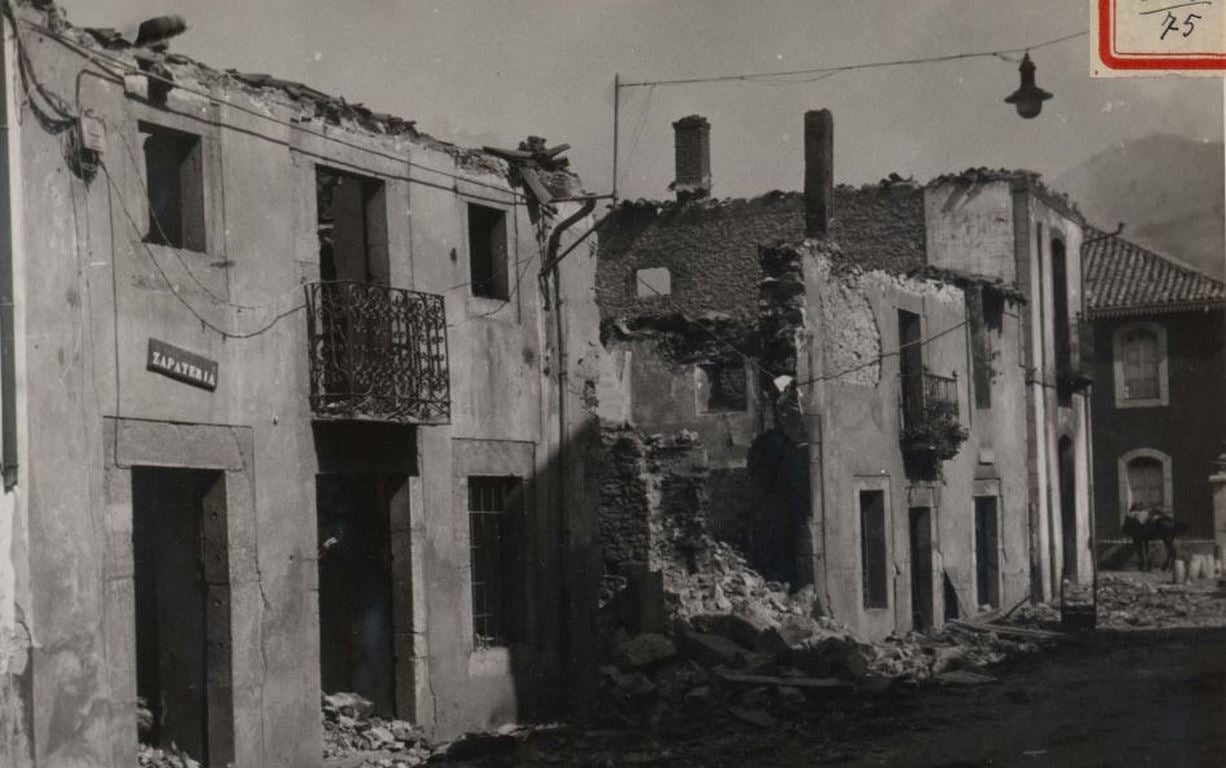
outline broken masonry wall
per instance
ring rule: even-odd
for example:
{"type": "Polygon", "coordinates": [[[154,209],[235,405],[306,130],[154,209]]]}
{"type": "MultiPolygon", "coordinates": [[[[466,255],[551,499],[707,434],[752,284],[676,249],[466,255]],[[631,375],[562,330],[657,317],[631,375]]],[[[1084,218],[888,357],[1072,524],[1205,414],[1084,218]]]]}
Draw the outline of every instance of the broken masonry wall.
{"type": "Polygon", "coordinates": [[[773,560],[777,565],[765,573],[798,588],[814,585],[815,574],[812,569],[812,538],[807,534],[811,521],[811,499],[817,487],[811,474],[809,439],[811,428],[802,406],[804,384],[799,381],[802,368],[803,335],[806,313],[804,269],[799,252],[787,247],[763,247],[758,254],[763,276],[759,289],[759,327],[761,350],[757,377],[763,396],[763,431],[756,437],[749,461],[762,508],[770,511],[757,516],[758,532],[767,546],[759,546],[759,558],[773,560]]]}
{"type": "MultiPolygon", "coordinates": [[[[603,319],[685,314],[694,318],[710,312],[730,315],[740,321],[756,322],[758,290],[762,276],[758,259],[759,248],[781,242],[799,242],[804,236],[804,199],[801,193],[773,191],[753,199],[709,199],[684,203],[643,201],[622,203],[601,230],[598,297],[603,319]],[[670,270],[671,293],[663,298],[644,288],[640,297],[635,276],[636,270],[662,267],[670,270]]],[[[834,189],[834,217],[830,223],[833,240],[840,243],[846,260],[870,267],[902,270],[924,264],[925,224],[923,188],[906,180],[889,181],[858,187],[840,185],[834,189]]]]}
{"type": "Polygon", "coordinates": [[[750,521],[760,508],[750,469],[751,452],[762,416],[761,384],[752,355],[758,346],[754,327],[728,320],[671,318],[604,324],[606,353],[605,377],[598,389],[601,413],[607,425],[629,425],[646,435],[691,432],[700,446],[713,483],[719,484],[720,492],[710,492],[709,531],[718,538],[744,548],[750,547],[757,527],[750,521]],[[740,378],[744,385],[743,409],[709,407],[710,371],[722,369],[740,378]]]}

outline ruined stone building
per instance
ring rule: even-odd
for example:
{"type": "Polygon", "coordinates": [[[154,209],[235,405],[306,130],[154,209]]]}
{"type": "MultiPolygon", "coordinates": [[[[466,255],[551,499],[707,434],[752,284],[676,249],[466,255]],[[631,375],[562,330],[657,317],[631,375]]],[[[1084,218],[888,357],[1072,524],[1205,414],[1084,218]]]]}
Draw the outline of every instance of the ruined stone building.
{"type": "Polygon", "coordinates": [[[0,422],[4,488],[0,501],[0,766],[135,766],[138,696],[147,702],[153,725],[143,738],[180,747],[209,766],[309,766],[321,763],[320,691],[355,691],[374,701],[378,713],[419,723],[440,736],[564,708],[584,653],[585,585],[598,577],[585,435],[595,436],[585,391],[595,386],[594,253],[570,247],[589,226],[592,203],[555,149],[533,139],[511,151],[468,150],[432,139],[407,122],[271,76],[216,71],[170,51],[156,37],[134,45],[112,31],[71,28],[53,6],[21,2],[3,25],[4,134],[0,168],[0,422]]]}
{"type": "MultiPolygon", "coordinates": [[[[605,571],[629,581],[642,613],[658,613],[652,595],[675,569],[701,569],[704,541],[732,542],[766,577],[812,590],[818,610],[874,638],[1033,598],[1058,596],[1063,581],[1091,578],[1088,424],[1076,322],[1082,307],[1079,260],[1084,222],[1074,208],[1027,172],[970,170],[921,185],[896,177],[863,188],[832,186],[832,125],[827,112],[806,115],[805,194],[775,192],[750,200],[713,200],[709,150],[712,128],[701,116],[676,122],[676,201],[623,203],[601,227],[597,291],[607,358],[598,400],[611,459],[600,511],[605,571]]],[[[726,610],[724,595],[714,594],[700,610],[726,610]]]]}
{"type": "Polygon", "coordinates": [[[1181,551],[1200,549],[1213,555],[1214,516],[1212,492],[1209,480],[1226,434],[1226,415],[1221,407],[1221,383],[1226,374],[1226,362],[1223,358],[1226,285],[1177,259],[1146,249],[1116,234],[1092,231],[1083,248],[1088,320],[1092,327],[1093,428],[1094,484],[1098,548],[1104,565],[1119,566],[1135,553],[1120,531],[1124,515],[1135,505],[1169,510],[1181,527],[1181,551]]]}

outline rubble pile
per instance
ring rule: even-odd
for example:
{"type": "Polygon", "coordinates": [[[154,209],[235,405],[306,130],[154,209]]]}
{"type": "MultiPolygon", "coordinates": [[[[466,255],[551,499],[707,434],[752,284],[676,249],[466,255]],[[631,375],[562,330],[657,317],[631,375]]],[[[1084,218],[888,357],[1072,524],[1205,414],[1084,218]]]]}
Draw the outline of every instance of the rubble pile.
{"type": "Polygon", "coordinates": [[[383,719],[373,715],[374,703],[354,693],[335,693],[322,696],[322,707],[324,731],[324,759],[366,756],[366,761],[355,763],[348,761],[346,765],[367,765],[382,768],[408,768],[422,764],[434,754],[435,748],[427,742],[421,729],[408,722],[383,719]]]}
{"type": "Polygon", "coordinates": [[[988,624],[977,630],[970,630],[959,624],[951,624],[941,632],[929,634],[911,632],[901,636],[892,636],[871,646],[875,655],[869,666],[872,672],[892,678],[915,682],[931,680],[950,682],[941,675],[957,670],[982,670],[1010,658],[1039,651],[1040,640],[1003,636],[1007,628],[994,629],[988,624]]]}
{"type": "Polygon", "coordinates": [[[189,756],[176,750],[166,750],[154,747],[142,743],[137,746],[137,765],[141,768],[200,768],[200,763],[189,756]]]}
{"type": "Polygon", "coordinates": [[[1158,574],[1124,573],[1101,574],[1098,586],[1098,623],[1100,627],[1120,629],[1141,628],[1197,627],[1226,625],[1226,594],[1216,581],[1189,582],[1182,584],[1163,583],[1169,576],[1158,574]]]}
{"type": "Polygon", "coordinates": [[[631,635],[623,629],[615,630],[606,664],[601,670],[602,694],[607,702],[596,709],[618,721],[607,725],[659,724],[660,720],[715,717],[763,727],[788,718],[794,709],[812,709],[821,702],[838,701],[853,693],[878,693],[900,683],[976,684],[993,680],[982,671],[1010,657],[1035,652],[1048,634],[955,621],[939,632],[896,635],[875,643],[864,642],[830,618],[813,615],[816,602],[812,587],[789,594],[788,585],[764,579],[732,546],[708,540],[693,570],[678,562],[664,565],[665,598],[672,631],[631,635]]]}
{"type": "Polygon", "coordinates": [[[811,587],[790,595],[787,584],[767,580],[749,565],[745,557],[734,546],[712,539],[703,542],[701,554],[697,556],[698,567],[692,571],[685,564],[672,560],[666,561],[663,567],[666,607],[671,617],[686,620],[698,615],[716,613],[722,614],[752,609],[755,613],[764,612],[779,620],[790,615],[803,615],[810,611],[816,598],[811,587]]]}

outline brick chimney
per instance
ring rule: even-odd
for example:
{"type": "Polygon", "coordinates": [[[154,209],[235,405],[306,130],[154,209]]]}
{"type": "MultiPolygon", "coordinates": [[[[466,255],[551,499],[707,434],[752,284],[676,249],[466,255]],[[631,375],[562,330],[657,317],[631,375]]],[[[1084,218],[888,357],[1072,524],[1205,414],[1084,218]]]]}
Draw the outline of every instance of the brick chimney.
{"type": "Polygon", "coordinates": [[[830,219],[833,213],[833,119],[829,109],[806,111],[804,119],[805,165],[804,192],[805,222],[805,234],[807,238],[819,238],[828,235],[830,219]]]}
{"type": "Polygon", "coordinates": [[[675,192],[679,202],[708,197],[711,190],[710,155],[709,138],[710,126],[706,118],[698,115],[691,115],[673,123],[675,135],[675,181],[668,187],[675,192]]]}

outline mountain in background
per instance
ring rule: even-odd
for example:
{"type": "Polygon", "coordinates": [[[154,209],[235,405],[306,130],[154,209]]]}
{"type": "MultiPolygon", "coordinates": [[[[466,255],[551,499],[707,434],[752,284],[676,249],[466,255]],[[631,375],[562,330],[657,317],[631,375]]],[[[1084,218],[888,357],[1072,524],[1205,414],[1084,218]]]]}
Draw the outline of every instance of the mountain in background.
{"type": "Polygon", "coordinates": [[[1222,142],[1203,142],[1166,134],[1157,134],[1100,152],[1052,181],[1053,188],[1069,194],[1092,224],[1110,232],[1121,221],[1125,222],[1124,238],[1189,263],[1220,279],[1226,274],[1226,245],[1222,142]]]}

